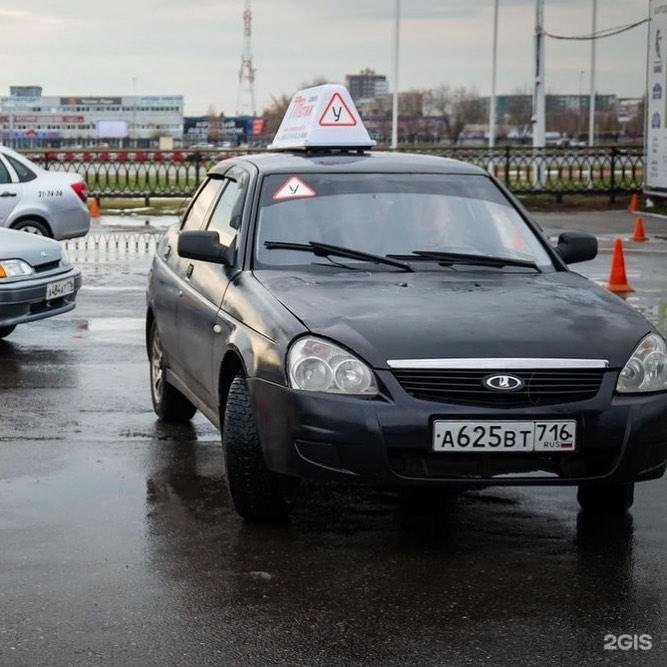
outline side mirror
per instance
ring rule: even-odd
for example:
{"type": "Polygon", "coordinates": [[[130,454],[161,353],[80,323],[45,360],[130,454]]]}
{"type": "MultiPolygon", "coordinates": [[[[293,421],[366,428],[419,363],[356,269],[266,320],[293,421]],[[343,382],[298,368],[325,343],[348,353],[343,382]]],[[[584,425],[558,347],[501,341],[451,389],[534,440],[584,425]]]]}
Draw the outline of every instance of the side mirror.
{"type": "Polygon", "coordinates": [[[184,231],[179,234],[177,249],[179,256],[186,258],[220,264],[226,265],[230,265],[232,260],[231,255],[231,249],[221,245],[219,241],[219,236],[218,232],[210,231],[184,231]]]}
{"type": "Polygon", "coordinates": [[[593,235],[585,233],[575,232],[569,232],[567,233],[562,233],[559,237],[556,251],[565,263],[569,264],[587,261],[594,259],[597,255],[598,251],[598,245],[597,238],[593,235]]]}

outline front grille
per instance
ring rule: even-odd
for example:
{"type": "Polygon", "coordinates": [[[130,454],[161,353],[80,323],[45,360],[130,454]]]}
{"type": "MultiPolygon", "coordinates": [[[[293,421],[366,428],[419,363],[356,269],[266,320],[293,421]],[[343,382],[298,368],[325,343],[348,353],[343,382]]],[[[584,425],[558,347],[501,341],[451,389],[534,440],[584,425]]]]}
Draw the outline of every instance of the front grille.
{"type": "Polygon", "coordinates": [[[59,268],[60,264],[60,259],[55,261],[49,262],[38,265],[34,267],[35,272],[38,273],[44,272],[52,270],[59,268]]]}
{"type": "Polygon", "coordinates": [[[399,475],[412,478],[444,478],[465,480],[500,479],[504,477],[520,477],[576,479],[602,476],[611,472],[616,464],[619,454],[618,450],[595,451],[591,452],[513,453],[446,454],[406,449],[389,449],[388,453],[390,466],[399,475]]]}
{"type": "Polygon", "coordinates": [[[585,369],[545,369],[510,371],[471,370],[431,369],[393,370],[394,375],[406,392],[418,399],[465,405],[493,406],[506,407],[538,406],[593,399],[599,391],[605,370],[585,369]],[[499,373],[512,375],[522,379],[525,385],[522,389],[514,391],[496,391],[486,388],[482,381],[486,378],[499,373]]]}

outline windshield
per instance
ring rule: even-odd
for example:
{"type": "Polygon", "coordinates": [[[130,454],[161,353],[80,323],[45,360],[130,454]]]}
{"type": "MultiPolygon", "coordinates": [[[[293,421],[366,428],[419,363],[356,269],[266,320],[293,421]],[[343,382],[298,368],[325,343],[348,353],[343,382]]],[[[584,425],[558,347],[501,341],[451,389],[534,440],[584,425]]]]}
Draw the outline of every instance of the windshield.
{"type": "MultiPolygon", "coordinates": [[[[260,268],[298,266],[327,263],[326,259],[296,250],[272,246],[270,242],[323,243],[381,256],[408,256],[417,251],[443,252],[527,260],[547,269],[553,267],[547,252],[519,214],[489,178],[478,175],[386,174],[284,174],[267,176],[263,182],[256,234],[255,265],[260,268]]],[[[418,271],[436,263],[433,257],[415,256],[412,266],[418,271]]],[[[381,264],[367,267],[362,259],[347,258],[339,261],[347,265],[359,265],[376,270],[391,270],[381,264]]]]}

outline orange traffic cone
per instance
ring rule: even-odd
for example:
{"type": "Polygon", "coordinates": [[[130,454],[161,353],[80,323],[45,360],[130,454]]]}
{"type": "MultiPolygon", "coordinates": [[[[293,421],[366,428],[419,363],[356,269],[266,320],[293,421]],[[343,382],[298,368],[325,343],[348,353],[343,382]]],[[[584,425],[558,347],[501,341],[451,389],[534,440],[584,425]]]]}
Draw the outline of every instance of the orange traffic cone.
{"type": "Polygon", "coordinates": [[[91,218],[99,218],[101,214],[101,210],[98,202],[96,198],[92,198],[89,206],[91,218]]]}
{"type": "Polygon", "coordinates": [[[635,291],[629,285],[627,279],[622,241],[620,238],[616,238],[615,242],[609,281],[607,288],[611,291],[617,293],[626,293],[635,291]]]}
{"type": "Polygon", "coordinates": [[[636,218],[633,236],[631,240],[635,242],[644,242],[649,240],[645,232],[644,219],[640,216],[636,218]]]}
{"type": "Polygon", "coordinates": [[[627,209],[631,212],[639,212],[640,208],[640,203],[639,196],[637,193],[633,193],[630,200],[629,209],[627,209]]]}

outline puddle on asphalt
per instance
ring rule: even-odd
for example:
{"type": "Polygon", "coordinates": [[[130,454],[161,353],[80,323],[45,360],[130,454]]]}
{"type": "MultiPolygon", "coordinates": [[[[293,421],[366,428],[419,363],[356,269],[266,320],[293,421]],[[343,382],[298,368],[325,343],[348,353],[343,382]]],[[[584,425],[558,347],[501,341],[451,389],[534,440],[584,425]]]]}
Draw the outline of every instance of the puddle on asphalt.
{"type": "Polygon", "coordinates": [[[77,320],[74,321],[75,331],[74,338],[86,338],[93,335],[97,340],[101,339],[110,342],[119,342],[127,338],[136,340],[138,332],[143,332],[145,325],[145,318],[108,318],[97,318],[77,320]]]}

